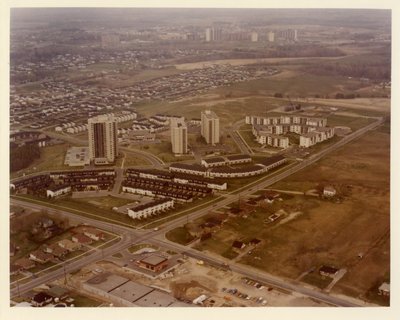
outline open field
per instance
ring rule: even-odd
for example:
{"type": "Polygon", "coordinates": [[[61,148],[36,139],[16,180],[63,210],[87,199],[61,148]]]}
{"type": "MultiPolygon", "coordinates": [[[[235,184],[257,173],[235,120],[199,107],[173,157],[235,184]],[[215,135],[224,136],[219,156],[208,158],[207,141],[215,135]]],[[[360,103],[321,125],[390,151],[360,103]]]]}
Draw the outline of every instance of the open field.
{"type": "MultiPolygon", "coordinates": [[[[324,264],[348,269],[347,273],[333,288],[334,292],[355,296],[366,295],[369,289],[382,279],[389,271],[390,252],[389,247],[389,156],[390,141],[388,134],[379,130],[372,132],[306,169],[272,186],[273,189],[306,191],[319,185],[331,184],[337,189],[341,200],[338,202],[299,195],[285,196],[283,201],[261,207],[255,208],[255,212],[242,216],[231,217],[222,228],[214,232],[212,238],[201,243],[196,248],[213,252],[226,256],[234,240],[248,241],[255,237],[262,240],[261,244],[252,250],[252,254],[243,256],[240,261],[278,275],[294,279],[304,272],[313,267],[317,268],[324,264]],[[265,224],[264,221],[269,215],[281,209],[285,210],[285,215],[302,212],[280,224],[276,222],[265,224]],[[362,259],[357,257],[360,252],[364,255],[362,259]]],[[[328,279],[323,279],[315,274],[306,276],[304,282],[323,287],[329,283],[328,279]]]]}
{"type": "Polygon", "coordinates": [[[245,59],[227,59],[219,60],[203,61],[191,63],[187,63],[179,64],[175,65],[176,68],[182,70],[192,70],[201,68],[210,67],[213,65],[230,65],[235,66],[242,65],[266,63],[274,64],[279,63],[284,63],[286,62],[291,63],[296,62],[300,63],[309,61],[310,59],[317,60],[336,60],[344,57],[307,57],[303,58],[295,57],[290,57],[288,58],[267,58],[245,59]]]}
{"type": "Polygon", "coordinates": [[[86,198],[82,198],[76,199],[77,201],[85,203],[89,203],[103,209],[111,209],[114,207],[119,207],[134,202],[134,200],[130,199],[119,198],[111,196],[104,196],[106,197],[86,198]]]}
{"type": "Polygon", "coordinates": [[[220,118],[221,126],[221,130],[225,126],[229,126],[239,120],[243,119],[248,112],[258,114],[270,110],[287,103],[286,101],[282,101],[272,98],[259,96],[242,98],[227,99],[223,96],[220,98],[209,98],[205,100],[201,99],[192,99],[178,102],[164,103],[157,102],[138,104],[137,107],[138,112],[146,116],[153,115],[157,113],[180,114],[189,120],[193,118],[200,118],[201,111],[211,107],[220,118]]]}
{"type": "Polygon", "coordinates": [[[279,74],[263,79],[256,80],[233,84],[233,85],[216,89],[215,90],[216,93],[227,94],[232,91],[237,95],[244,95],[248,94],[252,95],[257,94],[272,96],[276,93],[280,93],[285,96],[289,95],[293,99],[297,97],[313,97],[317,95],[325,97],[327,95],[333,95],[339,92],[346,92],[348,87],[354,86],[353,80],[350,80],[345,77],[331,76],[320,76],[297,72],[293,72],[292,76],[280,77],[279,74]]]}
{"type": "Polygon", "coordinates": [[[360,117],[350,117],[339,115],[330,115],[328,118],[328,126],[332,127],[337,126],[345,126],[349,127],[354,131],[355,131],[377,120],[373,119],[360,117]]]}
{"type": "Polygon", "coordinates": [[[360,110],[365,110],[376,111],[386,113],[390,112],[390,99],[386,98],[356,98],[354,99],[312,99],[313,102],[339,107],[343,107],[351,109],[360,110]]]}
{"type": "MultiPolygon", "coordinates": [[[[142,150],[146,152],[148,152],[156,156],[165,162],[174,162],[186,160],[192,160],[193,158],[192,156],[188,155],[176,157],[174,155],[172,152],[172,148],[171,143],[168,139],[168,141],[163,141],[160,143],[153,143],[141,145],[135,145],[133,146],[135,147],[131,149],[137,149],[142,150]]],[[[128,166],[133,164],[129,164],[125,163],[124,166],[128,166]]],[[[141,163],[144,164],[148,164],[146,163],[141,163]]]]}

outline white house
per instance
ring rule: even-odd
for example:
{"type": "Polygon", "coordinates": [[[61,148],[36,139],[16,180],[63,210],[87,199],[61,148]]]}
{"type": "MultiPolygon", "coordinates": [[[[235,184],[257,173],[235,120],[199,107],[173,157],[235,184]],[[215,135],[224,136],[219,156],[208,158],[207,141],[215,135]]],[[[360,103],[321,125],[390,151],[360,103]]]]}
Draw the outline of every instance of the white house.
{"type": "Polygon", "coordinates": [[[331,186],[325,186],[323,190],[323,195],[327,197],[331,197],[335,196],[337,192],[336,193],[336,189],[331,186]]]}

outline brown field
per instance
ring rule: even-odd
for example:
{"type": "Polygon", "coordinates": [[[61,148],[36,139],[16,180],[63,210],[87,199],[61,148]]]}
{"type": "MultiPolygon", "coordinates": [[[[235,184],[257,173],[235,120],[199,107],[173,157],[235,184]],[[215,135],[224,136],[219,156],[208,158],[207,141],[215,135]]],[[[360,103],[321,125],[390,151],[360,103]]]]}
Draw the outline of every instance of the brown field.
{"type": "Polygon", "coordinates": [[[365,110],[378,111],[386,113],[390,112],[390,98],[356,98],[354,99],[310,99],[314,102],[338,107],[342,107],[359,110],[365,110]]]}
{"type": "Polygon", "coordinates": [[[316,197],[307,197],[300,195],[285,195],[283,201],[263,208],[259,207],[246,218],[240,217],[231,217],[222,229],[215,231],[212,239],[204,241],[198,248],[218,253],[226,256],[233,240],[248,240],[255,237],[263,240],[260,246],[252,250],[252,255],[245,254],[239,261],[265,270],[273,274],[294,279],[312,267],[318,268],[323,264],[333,265],[339,268],[346,268],[349,272],[333,287],[333,292],[356,296],[365,296],[370,288],[388,277],[390,260],[389,239],[390,217],[389,188],[390,166],[390,135],[380,129],[366,135],[310,167],[273,186],[271,188],[304,191],[319,185],[329,184],[334,185],[338,191],[342,200],[337,202],[316,197]],[[289,214],[297,213],[283,223],[276,222],[267,224],[262,223],[269,215],[282,208],[289,214]],[[363,253],[362,260],[357,257],[358,253],[363,253]]]}
{"type": "Polygon", "coordinates": [[[179,64],[175,65],[176,68],[182,70],[190,70],[202,68],[209,67],[213,65],[222,65],[229,64],[234,66],[241,65],[245,65],[259,63],[268,63],[275,64],[273,63],[291,62],[289,63],[297,62],[301,63],[302,62],[306,62],[310,59],[327,60],[332,60],[332,59],[336,60],[344,57],[290,57],[288,58],[268,58],[246,59],[227,59],[206,61],[202,61],[198,62],[190,63],[179,64]]]}

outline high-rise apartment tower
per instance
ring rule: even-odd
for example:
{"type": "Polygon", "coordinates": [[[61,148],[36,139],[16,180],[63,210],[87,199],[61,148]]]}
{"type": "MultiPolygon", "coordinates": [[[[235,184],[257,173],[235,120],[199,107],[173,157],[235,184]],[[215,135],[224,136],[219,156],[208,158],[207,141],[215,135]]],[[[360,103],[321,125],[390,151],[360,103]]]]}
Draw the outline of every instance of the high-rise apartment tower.
{"type": "Polygon", "coordinates": [[[219,119],[215,112],[208,110],[201,112],[201,134],[205,139],[208,144],[216,144],[220,142],[220,136],[219,119]]]}
{"type": "Polygon", "coordinates": [[[94,164],[98,165],[114,163],[116,158],[118,154],[117,141],[117,123],[113,115],[101,115],[88,119],[89,150],[90,159],[94,164]]]}
{"type": "Polygon", "coordinates": [[[171,132],[171,136],[172,152],[175,154],[185,154],[188,152],[187,141],[187,127],[184,121],[176,119],[171,119],[170,122],[171,132]]]}

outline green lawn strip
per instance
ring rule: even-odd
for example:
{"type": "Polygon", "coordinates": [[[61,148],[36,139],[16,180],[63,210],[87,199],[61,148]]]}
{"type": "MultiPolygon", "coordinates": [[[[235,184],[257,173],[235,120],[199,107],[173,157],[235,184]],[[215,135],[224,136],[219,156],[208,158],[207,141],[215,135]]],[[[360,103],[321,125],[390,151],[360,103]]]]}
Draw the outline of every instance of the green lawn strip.
{"type": "Polygon", "coordinates": [[[128,248],[128,249],[130,253],[134,253],[141,249],[146,248],[150,248],[156,250],[160,249],[156,246],[151,244],[142,243],[140,244],[136,244],[128,248]]]}

